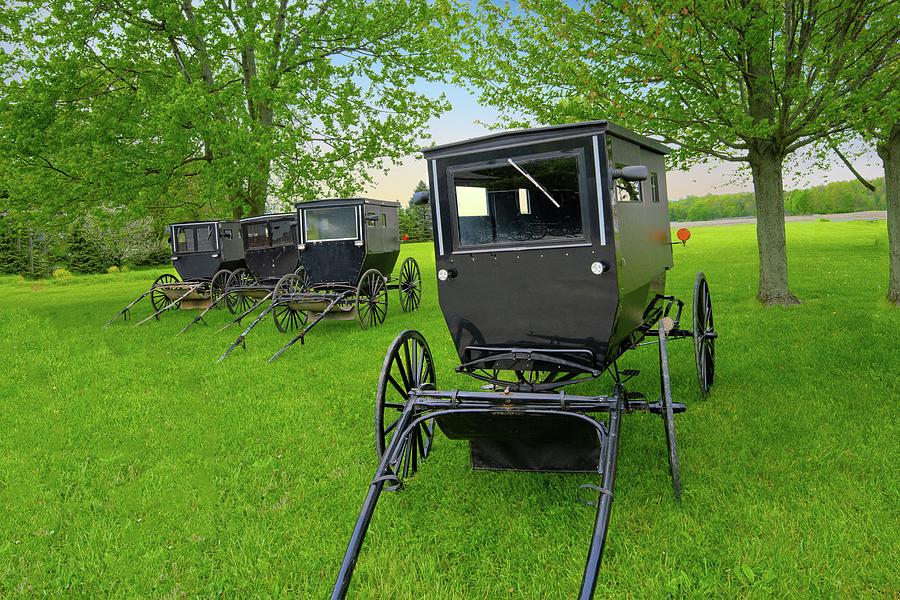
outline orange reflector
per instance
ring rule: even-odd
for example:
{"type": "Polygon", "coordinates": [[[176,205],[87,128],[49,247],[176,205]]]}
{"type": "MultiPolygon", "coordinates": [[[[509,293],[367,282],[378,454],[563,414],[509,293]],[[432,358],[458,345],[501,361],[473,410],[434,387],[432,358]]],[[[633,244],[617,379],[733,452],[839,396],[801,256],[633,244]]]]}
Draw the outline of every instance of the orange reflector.
{"type": "Polygon", "coordinates": [[[685,242],[691,238],[691,232],[686,227],[678,229],[676,235],[680,242],[685,242]]]}

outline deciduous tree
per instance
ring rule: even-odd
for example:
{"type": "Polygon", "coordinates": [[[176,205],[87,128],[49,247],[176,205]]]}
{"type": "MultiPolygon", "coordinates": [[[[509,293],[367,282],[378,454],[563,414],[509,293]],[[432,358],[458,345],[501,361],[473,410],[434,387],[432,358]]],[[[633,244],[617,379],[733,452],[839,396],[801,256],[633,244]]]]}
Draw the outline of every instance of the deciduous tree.
{"type": "Polygon", "coordinates": [[[605,117],[643,132],[652,133],[677,147],[672,164],[681,168],[708,157],[749,166],[757,201],[759,269],[758,299],[766,303],[792,303],[798,301],[789,289],[784,220],[783,164],[798,149],[847,129],[846,114],[850,91],[863,86],[897,57],[898,6],[890,1],[804,0],[714,0],[701,2],[680,0],[650,0],[634,2],[533,0],[502,6],[483,0],[467,34],[472,59],[462,62],[461,74],[480,91],[483,100],[503,110],[513,124],[524,119],[552,123],[605,117]]]}

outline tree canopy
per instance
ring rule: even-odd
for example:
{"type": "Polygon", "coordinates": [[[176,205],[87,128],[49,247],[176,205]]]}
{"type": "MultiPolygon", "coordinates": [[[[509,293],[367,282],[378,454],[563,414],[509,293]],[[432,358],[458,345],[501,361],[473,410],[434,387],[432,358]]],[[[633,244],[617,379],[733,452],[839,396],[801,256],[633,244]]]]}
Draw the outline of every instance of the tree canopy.
{"type": "Polygon", "coordinates": [[[109,0],[86,2],[52,1],[8,4],[0,15],[0,33],[7,49],[0,53],[0,151],[11,206],[45,215],[77,213],[103,206],[129,206],[142,213],[184,207],[237,216],[261,213],[268,203],[355,192],[369,180],[371,170],[383,169],[420,146],[426,121],[448,107],[445,99],[416,90],[419,83],[438,77],[432,65],[443,50],[446,6],[425,0],[326,0],[302,2],[283,0],[183,0],[176,2],[109,0]]]}

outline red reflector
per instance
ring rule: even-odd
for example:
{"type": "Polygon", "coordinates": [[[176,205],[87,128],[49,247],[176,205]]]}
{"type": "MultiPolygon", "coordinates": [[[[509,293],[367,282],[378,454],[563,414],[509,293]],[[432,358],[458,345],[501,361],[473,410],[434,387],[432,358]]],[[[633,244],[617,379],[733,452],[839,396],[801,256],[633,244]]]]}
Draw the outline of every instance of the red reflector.
{"type": "Polygon", "coordinates": [[[676,235],[680,242],[685,242],[691,238],[691,232],[686,227],[678,229],[676,235]]]}

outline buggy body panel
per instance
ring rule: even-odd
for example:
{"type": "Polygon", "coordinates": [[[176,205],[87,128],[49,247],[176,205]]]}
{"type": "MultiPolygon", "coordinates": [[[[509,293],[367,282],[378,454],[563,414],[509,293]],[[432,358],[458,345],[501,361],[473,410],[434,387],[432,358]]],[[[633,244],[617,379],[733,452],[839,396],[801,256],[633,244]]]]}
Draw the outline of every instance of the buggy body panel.
{"type": "Polygon", "coordinates": [[[170,225],[170,245],[172,252],[172,262],[181,279],[187,281],[209,281],[218,270],[225,269],[230,270],[244,266],[244,251],[240,226],[237,221],[222,220],[180,223],[170,225]]]}
{"type": "Polygon", "coordinates": [[[378,269],[382,275],[387,276],[392,272],[399,254],[399,203],[361,198],[325,199],[297,204],[299,231],[299,242],[308,279],[311,285],[344,284],[355,286],[363,272],[369,269],[378,269]]]}
{"type": "Polygon", "coordinates": [[[245,250],[245,260],[247,267],[256,279],[261,282],[268,282],[273,284],[284,275],[294,272],[301,264],[300,254],[298,249],[297,218],[295,213],[282,213],[241,219],[241,227],[245,250]]]}
{"type": "MultiPolygon", "coordinates": [[[[567,360],[584,365],[584,370],[603,368],[617,357],[625,344],[630,342],[651,297],[664,285],[665,269],[671,266],[667,208],[664,196],[657,202],[619,208],[615,199],[616,185],[609,173],[612,155],[632,165],[650,161],[658,181],[664,181],[663,162],[667,150],[663,145],[603,121],[499,134],[424,150],[429,171],[437,269],[448,271],[449,277],[438,285],[440,305],[463,364],[507,349],[547,350],[563,354],[567,360]],[[487,243],[473,237],[459,197],[473,186],[487,187],[487,216],[492,220],[493,236],[487,243]],[[501,222],[525,223],[525,210],[530,221],[551,220],[531,230],[504,238],[501,222]],[[542,167],[542,161],[566,163],[562,171],[542,167]],[[566,200],[576,200],[580,212],[565,208],[566,200]],[[600,276],[591,272],[594,262],[604,266],[600,276]],[[564,226],[579,215],[580,227],[564,226]],[[557,206],[546,197],[545,190],[556,199],[557,206]],[[494,187],[515,187],[510,191],[490,189],[494,187]],[[529,172],[537,185],[518,170],[529,172]],[[553,213],[568,210],[563,219],[553,213]],[[510,204],[519,214],[510,215],[510,204]]],[[[494,362],[493,368],[534,370],[551,365],[528,359],[494,362]]]]}

